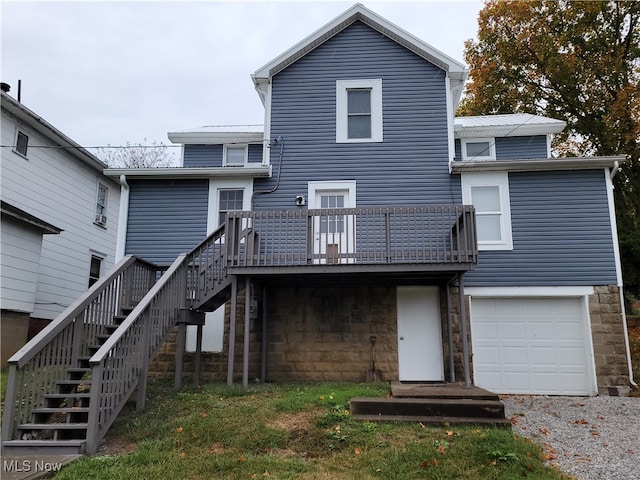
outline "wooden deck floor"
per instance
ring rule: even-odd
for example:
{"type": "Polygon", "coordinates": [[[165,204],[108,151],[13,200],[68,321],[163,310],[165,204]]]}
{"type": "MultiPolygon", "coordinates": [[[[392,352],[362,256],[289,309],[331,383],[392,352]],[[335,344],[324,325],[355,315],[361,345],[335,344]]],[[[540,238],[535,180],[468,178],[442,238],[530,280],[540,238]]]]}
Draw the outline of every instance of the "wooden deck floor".
{"type": "Polygon", "coordinates": [[[485,389],[475,386],[466,389],[464,383],[412,383],[392,382],[391,387],[393,397],[398,398],[412,398],[455,399],[494,400],[499,400],[499,396],[485,389]]]}

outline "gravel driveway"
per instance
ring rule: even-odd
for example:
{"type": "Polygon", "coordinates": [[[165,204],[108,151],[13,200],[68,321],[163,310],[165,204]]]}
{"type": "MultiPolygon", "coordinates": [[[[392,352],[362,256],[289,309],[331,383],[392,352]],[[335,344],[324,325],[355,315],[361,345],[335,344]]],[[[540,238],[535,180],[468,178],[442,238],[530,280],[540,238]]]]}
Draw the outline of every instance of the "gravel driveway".
{"type": "Polygon", "coordinates": [[[557,465],[562,472],[575,476],[578,480],[636,480],[640,478],[640,398],[600,396],[593,397],[503,396],[502,400],[505,405],[506,417],[512,419],[514,433],[527,437],[542,445],[548,458],[549,463],[557,465]]]}

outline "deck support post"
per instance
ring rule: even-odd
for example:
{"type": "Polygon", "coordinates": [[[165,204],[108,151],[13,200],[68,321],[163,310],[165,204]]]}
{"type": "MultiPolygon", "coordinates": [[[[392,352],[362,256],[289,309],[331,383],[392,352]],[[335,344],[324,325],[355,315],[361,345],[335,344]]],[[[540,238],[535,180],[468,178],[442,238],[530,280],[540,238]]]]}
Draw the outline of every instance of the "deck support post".
{"type": "Polygon", "coordinates": [[[243,358],[243,366],[242,383],[244,389],[248,388],[249,364],[250,330],[250,317],[251,295],[251,282],[250,277],[246,277],[245,282],[245,297],[244,320],[244,329],[243,358]]]}
{"type": "Polygon", "coordinates": [[[194,363],[194,370],[193,377],[194,385],[198,385],[200,383],[201,369],[202,352],[203,330],[204,324],[199,322],[196,328],[196,349],[194,363]]]}
{"type": "Polygon", "coordinates": [[[451,309],[450,286],[450,282],[446,282],[446,305],[447,323],[447,327],[449,355],[449,381],[454,384],[456,380],[455,371],[455,364],[453,347],[454,347],[451,309]]]}
{"type": "Polygon", "coordinates": [[[234,274],[232,278],[231,289],[231,296],[230,315],[229,338],[228,359],[227,382],[228,385],[233,385],[233,379],[234,368],[235,346],[236,324],[237,308],[237,278],[234,274]]]}
{"type": "Polygon", "coordinates": [[[174,381],[174,388],[180,388],[181,384],[182,374],[184,362],[184,357],[186,338],[186,323],[180,322],[178,324],[176,340],[175,366],[174,381]]]}
{"type": "Polygon", "coordinates": [[[466,320],[466,314],[464,288],[463,273],[458,273],[458,285],[459,307],[459,314],[461,327],[463,354],[463,363],[465,382],[465,388],[471,388],[472,384],[470,374],[470,361],[468,339],[468,330],[466,320]]]}
{"type": "Polygon", "coordinates": [[[266,383],[266,372],[267,350],[267,286],[263,284],[262,293],[262,339],[261,362],[261,383],[266,383]]]}

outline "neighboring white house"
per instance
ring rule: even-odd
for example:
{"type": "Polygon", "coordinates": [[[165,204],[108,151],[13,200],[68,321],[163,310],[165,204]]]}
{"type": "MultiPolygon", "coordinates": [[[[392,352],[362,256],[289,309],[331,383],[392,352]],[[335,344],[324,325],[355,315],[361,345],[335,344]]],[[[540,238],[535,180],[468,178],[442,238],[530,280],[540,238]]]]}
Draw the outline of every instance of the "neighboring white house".
{"type": "Polygon", "coordinates": [[[120,191],[118,183],[103,175],[104,163],[33,112],[3,91],[1,95],[2,122],[1,127],[2,150],[1,154],[0,199],[2,203],[0,285],[2,350],[1,355],[2,364],[27,341],[29,322],[53,320],[102,274],[113,267],[116,247],[120,191]]]}

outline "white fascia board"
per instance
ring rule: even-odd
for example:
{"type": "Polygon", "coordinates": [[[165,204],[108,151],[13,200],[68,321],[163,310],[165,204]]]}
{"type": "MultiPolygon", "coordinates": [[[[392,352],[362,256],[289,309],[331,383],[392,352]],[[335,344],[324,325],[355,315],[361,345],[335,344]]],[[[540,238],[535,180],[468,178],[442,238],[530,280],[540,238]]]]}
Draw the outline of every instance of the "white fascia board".
{"type": "Polygon", "coordinates": [[[459,86],[460,94],[468,73],[466,66],[426,43],[360,4],[356,4],[352,7],[280,55],[257,70],[252,76],[256,88],[260,82],[268,81],[272,76],[286,68],[353,23],[358,20],[383,34],[449,73],[451,77],[451,86],[453,93],[459,86]]]}
{"type": "Polygon", "coordinates": [[[594,294],[594,290],[593,286],[525,286],[503,287],[471,287],[465,286],[464,290],[465,296],[478,297],[500,298],[503,297],[581,297],[594,294]]]}
{"type": "Polygon", "coordinates": [[[119,177],[124,174],[128,179],[157,178],[199,178],[222,177],[271,177],[271,166],[255,165],[257,166],[221,167],[186,167],[148,168],[112,169],[104,169],[104,175],[111,177],[119,177]]]}
{"type": "Polygon", "coordinates": [[[250,143],[255,144],[262,143],[264,134],[261,132],[171,132],[167,134],[169,139],[172,143],[181,144],[230,144],[237,143],[248,144],[250,143]]]}
{"type": "Polygon", "coordinates": [[[557,120],[559,121],[553,122],[534,124],[508,125],[480,126],[464,127],[457,124],[454,128],[456,139],[487,137],[508,137],[519,136],[542,135],[554,134],[562,132],[566,126],[566,122],[557,120]]]}
{"type": "Polygon", "coordinates": [[[572,157],[558,158],[526,159],[479,161],[456,161],[451,164],[451,173],[493,171],[544,171],[577,170],[608,168],[613,167],[616,161],[621,163],[625,160],[625,156],[604,156],[600,157],[572,157]]]}
{"type": "Polygon", "coordinates": [[[606,185],[608,206],[610,217],[610,222],[612,237],[612,245],[614,252],[616,271],[617,286],[622,287],[623,285],[623,281],[621,261],[621,256],[619,246],[619,241],[617,229],[617,222],[615,209],[613,181],[609,169],[605,167],[604,172],[606,185]]]}

